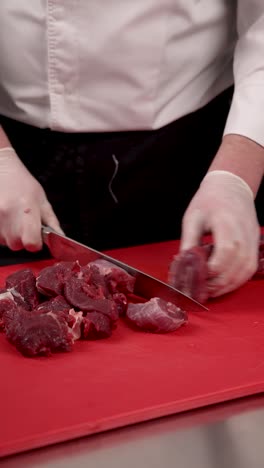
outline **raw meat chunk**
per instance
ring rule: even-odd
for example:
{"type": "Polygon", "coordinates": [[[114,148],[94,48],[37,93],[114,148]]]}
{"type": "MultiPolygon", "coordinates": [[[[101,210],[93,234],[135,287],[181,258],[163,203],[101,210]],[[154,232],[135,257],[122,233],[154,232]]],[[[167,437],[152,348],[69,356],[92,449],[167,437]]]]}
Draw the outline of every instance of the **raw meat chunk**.
{"type": "Polygon", "coordinates": [[[165,333],[174,331],[182,325],[187,322],[187,314],[177,306],[160,298],[156,297],[145,303],[131,304],[128,305],[127,314],[129,321],[141,329],[147,331],[155,333],[165,333]]]}
{"type": "Polygon", "coordinates": [[[38,311],[42,313],[54,312],[59,311],[64,311],[69,312],[70,308],[71,310],[71,305],[67,302],[63,296],[56,296],[47,301],[40,303],[36,309],[36,311],[38,311]]]}
{"type": "Polygon", "coordinates": [[[44,295],[48,296],[52,296],[63,295],[64,283],[69,277],[73,271],[79,271],[80,267],[78,262],[59,262],[52,266],[44,268],[40,273],[36,280],[36,284],[38,291],[44,295]]]}
{"type": "Polygon", "coordinates": [[[18,316],[18,314],[25,314],[25,313],[29,314],[29,311],[26,311],[25,309],[18,307],[14,302],[14,307],[10,307],[3,311],[3,313],[2,317],[5,329],[5,331],[11,328],[12,324],[18,316]]]}
{"type": "Polygon", "coordinates": [[[118,319],[120,307],[120,300],[114,301],[111,296],[106,284],[103,276],[99,272],[97,268],[93,266],[92,268],[88,267],[83,267],[79,273],[72,274],[65,284],[64,293],[66,300],[75,308],[79,309],[84,312],[99,312],[107,316],[114,321],[118,319]]]}
{"type": "MultiPolygon", "coordinates": [[[[194,299],[204,304],[209,299],[208,282],[208,271],[207,262],[213,250],[213,243],[207,243],[182,252],[174,257],[171,263],[169,270],[168,281],[172,286],[190,296],[194,299]]],[[[264,237],[262,234],[259,244],[259,253],[258,266],[257,270],[253,276],[253,278],[262,278],[264,274],[264,237]]]]}
{"type": "Polygon", "coordinates": [[[85,294],[81,289],[77,283],[72,282],[69,284],[68,282],[65,286],[65,295],[67,299],[72,305],[73,307],[81,310],[84,312],[98,312],[107,316],[113,321],[117,320],[119,316],[119,305],[114,301],[110,299],[94,299],[85,294]]]}
{"type": "Polygon", "coordinates": [[[112,332],[112,325],[111,320],[107,316],[97,312],[86,313],[88,314],[84,317],[83,316],[82,325],[82,336],[84,339],[88,339],[92,340],[106,338],[111,336],[112,332]]]}
{"type": "Polygon", "coordinates": [[[118,313],[119,316],[124,315],[127,309],[128,304],[128,300],[124,293],[114,293],[113,296],[113,300],[116,304],[118,313]]]}
{"type": "Polygon", "coordinates": [[[258,264],[258,268],[256,272],[253,277],[256,278],[261,277],[259,278],[263,277],[264,273],[264,235],[261,235],[259,243],[259,253],[258,264]]]}
{"type": "Polygon", "coordinates": [[[12,294],[16,303],[27,310],[32,310],[38,305],[39,301],[39,297],[38,292],[36,286],[36,278],[31,269],[24,269],[14,273],[10,275],[6,278],[6,287],[12,294]]]}
{"type": "Polygon", "coordinates": [[[7,338],[23,355],[27,356],[48,355],[54,352],[62,351],[70,351],[72,348],[73,340],[73,336],[71,332],[63,319],[51,312],[46,314],[37,314],[17,307],[16,309],[13,309],[4,313],[4,318],[5,331],[7,338]]]}
{"type": "Polygon", "coordinates": [[[80,273],[73,275],[83,284],[83,289],[87,295],[92,298],[107,298],[111,297],[111,294],[105,278],[100,272],[98,267],[94,265],[88,264],[87,266],[81,267],[80,273]]]}
{"type": "Polygon", "coordinates": [[[134,290],[135,278],[123,269],[117,266],[106,260],[102,259],[98,259],[88,265],[96,265],[99,269],[100,274],[104,276],[110,289],[111,293],[117,292],[128,293],[132,293],[134,290]]]}
{"type": "Polygon", "coordinates": [[[16,303],[15,303],[13,295],[8,291],[5,289],[0,289],[0,331],[4,329],[4,327],[3,316],[5,312],[14,308],[16,308],[16,303]]]}
{"type": "Polygon", "coordinates": [[[170,284],[177,289],[190,296],[194,299],[202,303],[206,302],[209,296],[207,284],[208,274],[207,261],[209,253],[209,250],[206,246],[202,247],[198,246],[182,252],[174,257],[169,269],[169,277],[168,279],[170,284]]]}
{"type": "Polygon", "coordinates": [[[139,328],[156,333],[163,333],[176,330],[179,326],[187,321],[186,313],[174,305],[166,302],[159,298],[154,298],[146,302],[141,298],[139,303],[127,305],[133,295],[135,279],[124,270],[105,260],[98,260],[82,267],[78,262],[60,262],[41,271],[36,279],[32,271],[28,269],[19,271],[9,276],[6,281],[6,289],[0,290],[0,328],[4,328],[7,338],[23,355],[28,356],[48,355],[58,351],[70,351],[76,339],[93,340],[110,337],[119,317],[127,313],[128,320],[139,328]],[[45,301],[43,295],[47,296],[45,301]]]}
{"type": "Polygon", "coordinates": [[[81,312],[75,312],[71,307],[66,301],[63,296],[58,296],[40,304],[34,311],[43,314],[52,312],[54,315],[59,316],[64,319],[67,324],[71,329],[75,340],[79,339],[81,335],[81,325],[83,313],[81,312]]]}

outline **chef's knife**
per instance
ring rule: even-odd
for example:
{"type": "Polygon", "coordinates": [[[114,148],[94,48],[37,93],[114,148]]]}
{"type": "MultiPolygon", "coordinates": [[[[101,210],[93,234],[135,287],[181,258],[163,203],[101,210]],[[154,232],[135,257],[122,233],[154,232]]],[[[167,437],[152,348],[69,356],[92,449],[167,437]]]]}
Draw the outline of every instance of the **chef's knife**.
{"type": "Polygon", "coordinates": [[[174,304],[187,311],[208,310],[206,307],[180,291],[161,281],[114,258],[67,237],[59,234],[49,227],[42,226],[42,235],[44,243],[47,245],[52,256],[59,261],[74,261],[78,260],[81,266],[98,259],[104,259],[122,268],[136,278],[134,293],[138,296],[148,299],[155,297],[159,297],[174,304]]]}

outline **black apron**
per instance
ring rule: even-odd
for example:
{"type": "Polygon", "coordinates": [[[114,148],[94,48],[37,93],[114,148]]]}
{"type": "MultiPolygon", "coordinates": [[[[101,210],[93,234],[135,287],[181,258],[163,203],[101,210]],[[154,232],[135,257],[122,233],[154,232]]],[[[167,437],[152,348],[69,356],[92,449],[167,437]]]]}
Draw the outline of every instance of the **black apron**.
{"type": "MultiPolygon", "coordinates": [[[[201,109],[157,130],[103,133],[66,133],[36,128],[1,116],[0,121],[18,155],[30,171],[42,185],[67,235],[98,249],[108,249],[180,238],[182,216],[199,185],[219,147],[232,97],[233,89],[228,89],[201,109]]],[[[7,256],[25,256],[25,252],[20,254],[8,252],[7,256]]]]}

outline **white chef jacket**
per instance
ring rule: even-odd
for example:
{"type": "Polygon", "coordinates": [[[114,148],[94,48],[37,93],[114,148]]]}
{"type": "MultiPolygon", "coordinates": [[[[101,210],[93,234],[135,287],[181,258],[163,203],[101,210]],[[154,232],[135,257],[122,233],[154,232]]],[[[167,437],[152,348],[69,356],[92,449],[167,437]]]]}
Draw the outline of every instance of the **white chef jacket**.
{"type": "Polygon", "coordinates": [[[0,114],[40,127],[69,132],[96,132],[149,129],[157,129],[203,106],[235,81],[235,92],[225,132],[242,134],[264,145],[264,0],[0,0],[0,114]]]}

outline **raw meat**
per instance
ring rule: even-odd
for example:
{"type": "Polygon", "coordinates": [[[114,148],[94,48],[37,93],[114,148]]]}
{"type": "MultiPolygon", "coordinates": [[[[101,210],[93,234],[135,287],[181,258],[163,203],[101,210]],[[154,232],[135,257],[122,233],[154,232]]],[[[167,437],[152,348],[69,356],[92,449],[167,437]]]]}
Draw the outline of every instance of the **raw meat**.
{"type": "Polygon", "coordinates": [[[38,291],[44,295],[49,296],[55,296],[63,294],[64,285],[67,280],[73,271],[79,271],[80,267],[78,262],[59,262],[52,266],[44,268],[40,273],[36,280],[36,284],[38,291]]]}
{"type": "Polygon", "coordinates": [[[165,333],[174,331],[187,322],[187,314],[177,306],[160,298],[155,297],[143,304],[128,304],[127,315],[129,321],[137,327],[143,330],[155,333],[165,333]]]}
{"type": "Polygon", "coordinates": [[[36,286],[36,278],[31,269],[24,269],[14,273],[10,275],[6,278],[6,289],[11,292],[13,296],[16,303],[27,310],[32,310],[38,305],[39,301],[39,297],[38,292],[36,286]]]}
{"type": "Polygon", "coordinates": [[[13,322],[19,312],[24,313],[29,313],[29,311],[27,311],[24,309],[23,309],[16,305],[15,301],[13,304],[13,305],[7,308],[3,311],[2,318],[4,325],[5,331],[10,328],[11,328],[13,322]]]}
{"type": "Polygon", "coordinates": [[[72,282],[65,286],[65,293],[67,300],[71,303],[73,307],[81,310],[84,312],[97,312],[105,315],[109,317],[112,321],[116,321],[119,316],[119,304],[112,300],[103,298],[101,299],[94,299],[83,293],[76,283],[72,282]]]}
{"type": "Polygon", "coordinates": [[[100,339],[110,337],[112,333],[112,323],[109,317],[103,314],[96,312],[87,313],[87,316],[83,317],[82,324],[82,337],[85,339],[89,339],[91,340],[96,339],[100,339]]]}
{"type": "Polygon", "coordinates": [[[254,276],[255,278],[262,277],[263,277],[264,273],[264,235],[261,235],[260,241],[259,244],[259,252],[258,267],[257,271],[254,276]]]}
{"type": "Polygon", "coordinates": [[[50,312],[45,314],[38,314],[24,310],[24,309],[18,307],[9,311],[5,312],[3,317],[7,339],[25,356],[49,355],[52,353],[60,351],[69,351],[72,349],[73,339],[73,335],[66,324],[63,318],[50,312]]]}
{"type": "Polygon", "coordinates": [[[41,312],[42,313],[54,312],[59,311],[64,311],[69,312],[70,308],[71,310],[71,305],[66,301],[64,297],[59,295],[47,301],[40,303],[36,309],[36,310],[41,312]]]}
{"type": "Polygon", "coordinates": [[[208,274],[207,262],[209,254],[211,250],[210,246],[198,246],[182,252],[174,257],[170,265],[168,281],[171,285],[196,300],[202,303],[206,302],[209,296],[207,284],[208,274]]]}
{"type": "MultiPolygon", "coordinates": [[[[207,262],[213,250],[213,243],[207,243],[182,252],[175,256],[174,257],[170,265],[168,279],[169,284],[183,292],[199,302],[204,303],[209,299],[208,282],[208,271],[207,262]]],[[[262,278],[264,274],[264,235],[262,235],[259,244],[259,254],[258,267],[256,272],[253,276],[253,278],[262,278]]]]}
{"type": "Polygon", "coordinates": [[[59,316],[64,319],[66,324],[71,328],[75,341],[81,337],[81,326],[83,314],[81,311],[77,312],[74,311],[64,298],[63,296],[58,296],[42,303],[36,308],[34,312],[43,314],[52,312],[54,315],[59,316]]]}
{"type": "Polygon", "coordinates": [[[128,300],[124,293],[114,293],[113,296],[113,300],[116,304],[118,315],[120,316],[124,315],[127,309],[128,304],[128,300]]]}
{"type": "Polygon", "coordinates": [[[32,271],[28,269],[19,271],[9,276],[6,281],[6,289],[0,290],[0,329],[3,328],[9,341],[25,356],[48,355],[57,351],[70,351],[75,340],[83,339],[92,340],[110,337],[119,317],[126,314],[130,322],[145,330],[162,333],[172,331],[186,321],[186,314],[177,307],[158,298],[152,300],[146,303],[132,304],[128,307],[128,302],[133,295],[135,279],[124,270],[103,260],[99,260],[82,267],[78,262],[61,262],[41,270],[36,280],[32,271]]]}
{"type": "Polygon", "coordinates": [[[105,278],[100,272],[98,266],[88,264],[87,266],[81,267],[80,272],[74,275],[83,285],[83,291],[90,297],[95,299],[96,298],[100,299],[103,298],[107,298],[111,297],[111,293],[108,286],[105,278]]]}
{"type": "Polygon", "coordinates": [[[100,274],[105,277],[109,288],[112,293],[116,292],[120,292],[125,294],[128,293],[132,293],[134,290],[135,282],[135,278],[123,269],[117,266],[106,260],[102,259],[98,259],[93,262],[90,262],[90,265],[95,265],[98,267],[100,274]]]}
{"type": "Polygon", "coordinates": [[[79,309],[84,312],[99,312],[109,317],[112,321],[116,321],[119,316],[120,304],[120,300],[114,301],[107,286],[104,278],[96,267],[92,266],[93,267],[83,267],[79,273],[72,274],[65,284],[64,293],[66,300],[75,308],[79,309]]]}
{"type": "Polygon", "coordinates": [[[13,295],[8,291],[5,289],[0,289],[0,331],[4,329],[4,326],[3,315],[7,310],[11,310],[12,309],[16,306],[13,295]]]}

